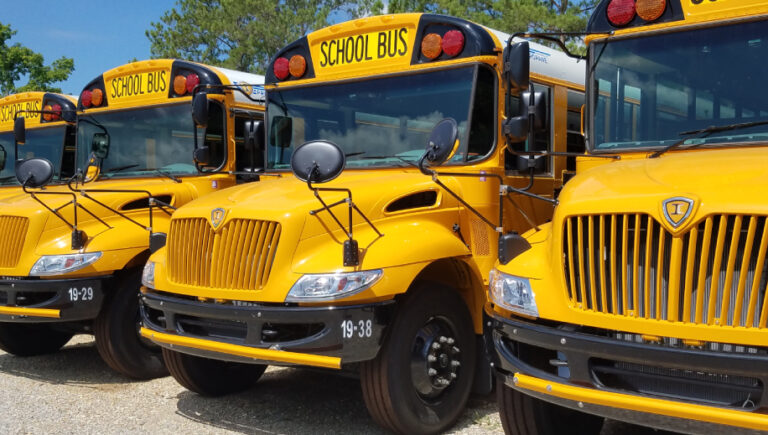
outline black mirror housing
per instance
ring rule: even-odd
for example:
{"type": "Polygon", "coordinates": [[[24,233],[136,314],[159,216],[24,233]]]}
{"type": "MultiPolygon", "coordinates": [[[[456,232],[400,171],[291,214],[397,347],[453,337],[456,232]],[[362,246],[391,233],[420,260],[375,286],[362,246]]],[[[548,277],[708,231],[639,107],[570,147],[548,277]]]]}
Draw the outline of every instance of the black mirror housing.
{"type": "Polygon", "coordinates": [[[109,135],[106,133],[94,133],[92,140],[91,149],[92,152],[95,157],[102,160],[107,158],[109,153],[110,141],[109,135]]]}
{"type": "Polygon", "coordinates": [[[332,180],[339,176],[345,167],[345,154],[334,142],[318,140],[307,142],[295,149],[291,157],[291,168],[293,173],[299,180],[312,183],[324,183],[332,180]]]}
{"type": "Polygon", "coordinates": [[[503,75],[506,82],[510,87],[509,91],[515,96],[529,88],[530,66],[530,53],[529,44],[526,40],[522,42],[508,44],[503,53],[504,68],[503,75]]]}
{"type": "Polygon", "coordinates": [[[263,121],[257,120],[249,120],[244,122],[244,141],[246,150],[253,152],[264,148],[264,128],[263,121]]]}
{"type": "Polygon", "coordinates": [[[529,131],[529,121],[527,116],[517,116],[505,120],[502,127],[503,133],[509,142],[514,143],[523,142],[527,139],[529,131]]]}
{"type": "Polygon", "coordinates": [[[499,235],[498,251],[499,262],[502,264],[506,264],[519,255],[531,248],[530,243],[516,232],[499,235]]]}
{"type": "Polygon", "coordinates": [[[14,132],[14,137],[16,144],[23,144],[26,142],[25,119],[23,116],[20,116],[16,118],[15,117],[13,130],[14,132]]]}
{"type": "Polygon", "coordinates": [[[7,160],[7,153],[5,149],[5,148],[0,145],[0,171],[1,171],[6,168],[5,167],[7,160]]]}
{"type": "Polygon", "coordinates": [[[208,113],[209,105],[207,94],[202,92],[198,92],[193,98],[192,105],[192,115],[194,123],[197,127],[206,128],[208,120],[208,113]]]}
{"type": "Polygon", "coordinates": [[[73,110],[63,110],[61,114],[61,118],[66,122],[71,123],[75,123],[76,121],[76,112],[73,110]]]}
{"type": "Polygon", "coordinates": [[[446,118],[437,123],[431,132],[428,141],[427,147],[421,161],[425,161],[431,166],[438,166],[443,164],[454,155],[458,146],[458,126],[455,120],[451,118],[446,118]]]}
{"type": "Polygon", "coordinates": [[[152,254],[166,245],[167,235],[166,233],[153,232],[150,235],[149,245],[150,251],[152,254]]]}
{"type": "Polygon", "coordinates": [[[196,148],[193,153],[193,159],[198,165],[205,166],[209,165],[210,159],[210,148],[207,146],[201,146],[203,147],[196,148]]]}
{"type": "Polygon", "coordinates": [[[49,160],[42,158],[32,158],[17,163],[15,170],[16,178],[22,186],[36,188],[42,187],[49,183],[52,179],[54,174],[54,166],[49,160]]]}
{"type": "Polygon", "coordinates": [[[516,169],[521,172],[527,172],[531,170],[535,173],[539,173],[543,172],[546,168],[545,161],[546,155],[535,155],[521,156],[516,156],[516,169]]]}

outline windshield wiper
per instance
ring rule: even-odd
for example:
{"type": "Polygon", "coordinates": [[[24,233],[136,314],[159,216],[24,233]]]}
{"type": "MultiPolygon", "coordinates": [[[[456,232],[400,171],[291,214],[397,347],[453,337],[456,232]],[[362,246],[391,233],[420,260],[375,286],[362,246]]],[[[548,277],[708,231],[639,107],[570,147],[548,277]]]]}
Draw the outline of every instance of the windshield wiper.
{"type": "Polygon", "coordinates": [[[122,170],[131,169],[139,166],[139,164],[129,164],[131,165],[126,165],[114,167],[108,169],[102,172],[105,173],[114,173],[122,171],[122,170]]]}
{"type": "Polygon", "coordinates": [[[182,183],[181,179],[169,173],[162,171],[159,169],[146,169],[148,170],[152,170],[157,173],[170,179],[177,183],[182,183]]]}
{"type": "MultiPolygon", "coordinates": [[[[404,163],[405,163],[410,166],[417,167],[419,167],[413,162],[405,159],[399,156],[393,155],[383,155],[381,156],[365,156],[360,159],[360,160],[367,159],[388,159],[392,158],[397,159],[404,163]]],[[[361,155],[366,153],[364,152],[360,152],[362,153],[352,153],[352,155],[361,155]]]]}
{"type": "Polygon", "coordinates": [[[743,123],[737,123],[718,126],[711,126],[701,129],[682,132],[678,135],[685,136],[676,142],[666,147],[651,154],[648,158],[656,158],[671,150],[679,147],[692,137],[688,136],[697,136],[697,138],[701,139],[705,138],[714,133],[748,128],[763,125],[768,125],[768,120],[764,120],[762,121],[758,121],[743,123]]]}

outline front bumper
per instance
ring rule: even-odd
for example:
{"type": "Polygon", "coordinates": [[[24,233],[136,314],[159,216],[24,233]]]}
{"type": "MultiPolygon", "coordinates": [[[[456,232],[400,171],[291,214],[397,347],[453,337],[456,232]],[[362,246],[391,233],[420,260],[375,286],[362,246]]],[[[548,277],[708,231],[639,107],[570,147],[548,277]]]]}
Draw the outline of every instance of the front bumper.
{"type": "Polygon", "coordinates": [[[244,302],[237,305],[208,302],[153,292],[144,288],[141,300],[142,322],[141,334],[161,346],[197,356],[227,361],[284,365],[303,365],[340,369],[341,365],[373,359],[379,351],[385,328],[389,323],[395,301],[349,306],[304,307],[279,305],[262,305],[244,302]]]}
{"type": "Polygon", "coordinates": [[[24,322],[28,323],[57,322],[88,320],[96,318],[101,309],[104,298],[103,289],[108,286],[111,276],[102,277],[69,279],[0,279],[0,322],[24,322]]]}
{"type": "Polygon", "coordinates": [[[690,432],[733,432],[739,428],[748,433],[768,430],[768,392],[764,389],[768,382],[768,354],[706,351],[702,349],[680,348],[621,340],[591,333],[596,331],[577,332],[518,319],[498,316],[487,304],[488,326],[485,337],[493,352],[494,365],[507,386],[544,400],[582,411],[662,429],[690,432]]]}

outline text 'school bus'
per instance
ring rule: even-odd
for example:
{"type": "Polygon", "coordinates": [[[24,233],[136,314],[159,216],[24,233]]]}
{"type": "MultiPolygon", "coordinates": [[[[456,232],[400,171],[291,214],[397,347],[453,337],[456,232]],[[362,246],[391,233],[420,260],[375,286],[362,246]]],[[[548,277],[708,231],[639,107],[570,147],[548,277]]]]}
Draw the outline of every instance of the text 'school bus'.
{"type": "Polygon", "coordinates": [[[579,130],[584,65],[542,46],[512,54],[504,49],[509,36],[457,18],[424,14],[405,14],[364,18],[318,30],[280,50],[267,70],[266,170],[282,176],[261,180],[259,188],[241,186],[196,200],[177,211],[172,219],[166,247],[151,256],[144,271],[142,335],[161,346],[170,372],[183,386],[202,394],[220,394],[250,387],[269,364],[359,369],[366,403],[377,423],[403,433],[437,432],[451,425],[461,413],[473,385],[490,390],[490,362],[483,358],[481,321],[489,273],[496,261],[499,241],[551,219],[552,205],[534,197],[541,194],[552,200],[572,162],[564,156],[527,159],[527,150],[578,151],[583,144],[579,130]],[[529,118],[520,114],[519,89],[512,89],[505,63],[521,70],[531,62],[538,113],[534,141],[511,134],[527,129],[529,118]],[[431,163],[448,147],[444,174],[422,165],[426,147],[432,142],[431,163]],[[502,214],[498,205],[501,190],[524,192],[511,195],[502,214]],[[323,187],[313,184],[338,176],[323,187]]]}
{"type": "Polygon", "coordinates": [[[36,157],[19,163],[16,171],[27,195],[0,202],[0,227],[4,229],[0,244],[0,348],[15,355],[32,355],[56,351],[75,333],[94,333],[99,353],[111,368],[133,378],[150,378],[166,373],[159,349],[144,341],[137,335],[138,299],[141,271],[153,247],[162,245],[173,210],[191,200],[236,183],[234,172],[249,153],[238,153],[243,147],[243,126],[263,118],[264,100],[263,77],[176,60],[154,60],[131,63],[103,73],[84,88],[77,103],[76,158],[78,176],[60,186],[44,186],[54,170],[50,162],[36,157]],[[194,128],[191,93],[198,87],[208,93],[206,128],[194,128]],[[193,154],[206,157],[194,161],[193,154]]]}
{"type": "Polygon", "coordinates": [[[487,313],[491,316],[498,374],[508,388],[499,388],[502,420],[511,433],[552,433],[578,427],[582,433],[598,432],[604,416],[661,428],[706,433],[768,430],[768,269],[768,202],[764,200],[768,182],[768,101],[768,83],[762,74],[768,54],[768,0],[604,0],[597,6],[589,22],[586,127],[587,150],[591,156],[615,156],[600,166],[580,159],[576,176],[562,189],[552,222],[526,234],[531,248],[492,272],[487,313]]]}
{"type": "Polygon", "coordinates": [[[15,173],[15,161],[33,158],[45,158],[54,165],[54,178],[57,182],[68,179],[74,174],[75,160],[75,122],[77,101],[75,97],[53,93],[41,92],[24,92],[0,98],[0,195],[6,196],[22,194],[15,173]],[[16,118],[24,118],[26,137],[23,143],[18,143],[14,135],[14,125],[16,118]]]}

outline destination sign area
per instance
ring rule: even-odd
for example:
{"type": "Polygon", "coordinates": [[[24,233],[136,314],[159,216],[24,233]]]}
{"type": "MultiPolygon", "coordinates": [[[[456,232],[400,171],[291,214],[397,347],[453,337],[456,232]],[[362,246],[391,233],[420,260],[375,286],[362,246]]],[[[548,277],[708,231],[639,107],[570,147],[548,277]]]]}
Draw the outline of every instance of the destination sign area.
{"type": "Polygon", "coordinates": [[[117,101],[137,97],[167,97],[170,84],[170,72],[166,70],[159,70],[118,76],[108,81],[106,85],[106,90],[110,101],[117,101]]]}
{"type": "Polygon", "coordinates": [[[319,70],[323,70],[348,66],[356,66],[381,61],[396,61],[404,58],[408,58],[412,50],[415,29],[403,26],[401,27],[325,40],[316,45],[313,57],[319,70]]]}

